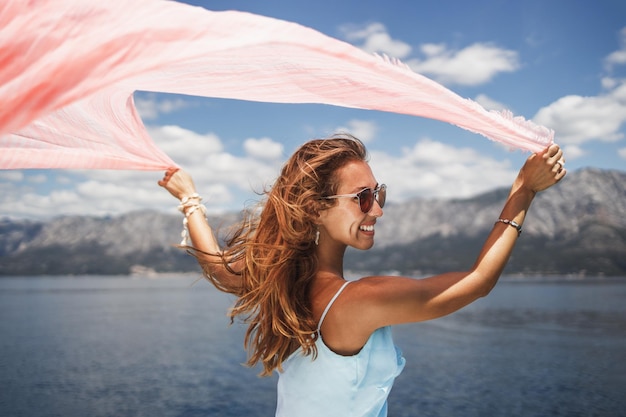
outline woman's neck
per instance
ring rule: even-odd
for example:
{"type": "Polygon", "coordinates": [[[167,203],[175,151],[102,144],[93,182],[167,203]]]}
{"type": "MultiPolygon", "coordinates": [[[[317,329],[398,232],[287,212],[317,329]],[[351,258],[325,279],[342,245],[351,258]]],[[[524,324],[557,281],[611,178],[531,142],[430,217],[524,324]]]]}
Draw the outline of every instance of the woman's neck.
{"type": "Polygon", "coordinates": [[[346,249],[346,245],[338,245],[327,244],[318,246],[317,252],[318,262],[318,273],[327,273],[337,275],[343,278],[343,267],[344,257],[346,249]]]}

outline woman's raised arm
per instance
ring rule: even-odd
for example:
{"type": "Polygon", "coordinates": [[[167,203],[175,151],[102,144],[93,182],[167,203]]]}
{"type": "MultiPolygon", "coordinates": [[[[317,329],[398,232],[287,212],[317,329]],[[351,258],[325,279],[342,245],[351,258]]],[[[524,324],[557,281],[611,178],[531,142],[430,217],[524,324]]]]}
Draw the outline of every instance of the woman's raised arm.
{"type": "Polygon", "coordinates": [[[176,168],[172,168],[166,172],[162,180],[157,183],[166,189],[175,197],[180,200],[183,213],[186,217],[189,236],[191,240],[194,253],[203,269],[225,288],[236,288],[240,286],[241,277],[233,272],[239,270],[236,264],[230,264],[230,269],[226,267],[219,244],[213,232],[206,219],[204,210],[199,209],[201,203],[192,178],[187,172],[176,168]]]}
{"type": "MultiPolygon", "coordinates": [[[[370,277],[362,279],[349,289],[354,296],[345,305],[351,311],[350,303],[355,311],[353,319],[360,322],[365,333],[387,325],[428,320],[449,314],[488,294],[497,282],[509,258],[519,236],[528,210],[537,192],[544,190],[560,181],[566,175],[562,150],[556,145],[552,145],[542,152],[531,155],[522,168],[513,184],[509,195],[499,218],[494,218],[495,224],[470,271],[447,273],[423,279],[376,277],[370,277]],[[362,308],[367,304],[369,308],[362,308]]],[[[470,217],[473,213],[459,213],[460,216],[470,217]]]]}

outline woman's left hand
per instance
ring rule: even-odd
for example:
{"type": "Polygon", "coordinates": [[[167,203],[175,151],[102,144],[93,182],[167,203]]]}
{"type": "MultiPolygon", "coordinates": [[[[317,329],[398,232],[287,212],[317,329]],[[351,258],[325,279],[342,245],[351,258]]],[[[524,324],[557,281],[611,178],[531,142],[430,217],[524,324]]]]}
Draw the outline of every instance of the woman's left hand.
{"type": "Polygon", "coordinates": [[[543,151],[530,156],[520,171],[517,181],[521,181],[520,185],[530,190],[535,193],[545,190],[558,182],[565,176],[566,172],[564,165],[565,162],[562,149],[558,145],[554,144],[548,147],[543,151]]]}

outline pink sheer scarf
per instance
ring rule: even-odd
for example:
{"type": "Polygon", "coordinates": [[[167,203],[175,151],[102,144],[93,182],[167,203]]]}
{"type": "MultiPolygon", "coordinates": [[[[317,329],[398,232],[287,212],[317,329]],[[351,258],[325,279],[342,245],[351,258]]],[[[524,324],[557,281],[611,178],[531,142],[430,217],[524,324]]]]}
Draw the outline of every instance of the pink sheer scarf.
{"type": "Polygon", "coordinates": [[[399,62],[368,54],[353,46],[297,24],[237,11],[214,12],[180,3],[150,0],[23,0],[0,2],[0,169],[36,168],[131,169],[160,170],[176,165],[149,137],[134,106],[133,92],[139,90],[282,103],[316,103],[400,113],[441,120],[519,149],[538,151],[552,143],[554,132],[506,112],[487,111],[475,102],[461,97],[439,84],[414,72],[399,62]]]}

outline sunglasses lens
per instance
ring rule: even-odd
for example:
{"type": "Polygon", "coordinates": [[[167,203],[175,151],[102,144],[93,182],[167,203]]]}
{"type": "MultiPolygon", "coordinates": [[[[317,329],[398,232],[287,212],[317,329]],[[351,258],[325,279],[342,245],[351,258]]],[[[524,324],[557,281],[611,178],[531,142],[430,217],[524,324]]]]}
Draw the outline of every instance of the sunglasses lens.
{"type": "Polygon", "coordinates": [[[383,208],[385,204],[386,198],[386,187],[384,184],[380,186],[377,197],[377,200],[380,207],[383,208]]]}
{"type": "Polygon", "coordinates": [[[361,211],[364,213],[369,213],[372,207],[374,198],[374,195],[372,190],[368,188],[367,188],[358,193],[359,202],[361,211]]]}

